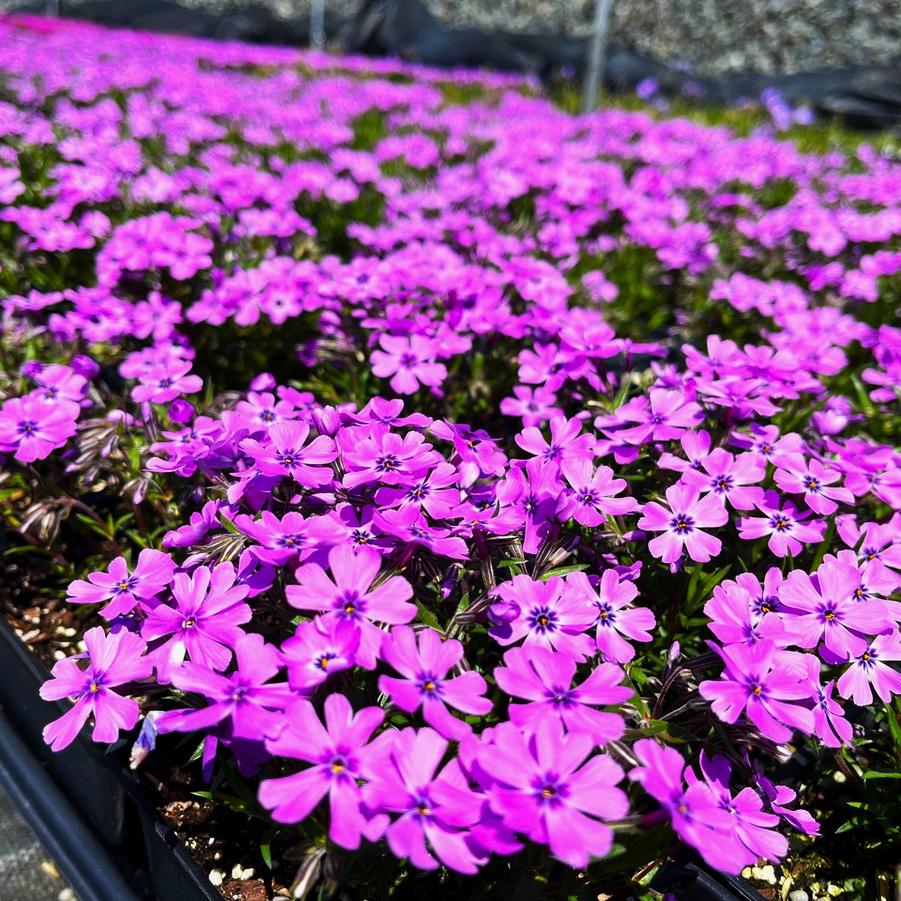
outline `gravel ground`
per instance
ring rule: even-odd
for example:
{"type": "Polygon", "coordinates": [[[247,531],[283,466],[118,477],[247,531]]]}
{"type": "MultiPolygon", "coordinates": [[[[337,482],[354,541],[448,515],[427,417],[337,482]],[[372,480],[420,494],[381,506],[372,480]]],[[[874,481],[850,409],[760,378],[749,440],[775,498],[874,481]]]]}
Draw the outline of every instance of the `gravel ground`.
{"type": "MultiPolygon", "coordinates": [[[[901,59],[901,2],[897,0],[614,0],[611,22],[611,38],[664,61],[681,62],[703,74],[718,74],[730,71],[794,72],[806,69],[879,63],[901,59]]],[[[590,29],[594,0],[425,0],[432,12],[451,25],[584,34],[590,29]]],[[[216,10],[259,1],[284,18],[309,14],[309,0],[181,0],[182,4],[216,10]]],[[[357,9],[358,0],[326,0],[326,9],[337,15],[346,15],[357,9]]],[[[18,0],[0,0],[0,9],[16,7],[18,0]]]]}
{"type": "Polygon", "coordinates": [[[66,884],[44,852],[37,840],[4,791],[0,787],[0,901],[76,901],[76,896],[66,884]]]}

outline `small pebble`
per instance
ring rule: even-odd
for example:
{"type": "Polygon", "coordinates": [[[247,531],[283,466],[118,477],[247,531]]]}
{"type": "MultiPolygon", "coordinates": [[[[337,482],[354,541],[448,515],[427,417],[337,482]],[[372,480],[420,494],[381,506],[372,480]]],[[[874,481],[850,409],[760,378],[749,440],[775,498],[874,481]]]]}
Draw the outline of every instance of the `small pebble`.
{"type": "Polygon", "coordinates": [[[791,891],[788,896],[789,901],[810,901],[808,893],[801,889],[791,891]]]}
{"type": "Polygon", "coordinates": [[[254,875],[254,868],[244,868],[239,864],[235,864],[231,872],[232,879],[243,880],[248,880],[254,875]]]}
{"type": "Polygon", "coordinates": [[[68,886],[60,891],[57,897],[59,901],[77,901],[77,898],[73,889],[68,886]]]}
{"type": "Polygon", "coordinates": [[[215,869],[210,872],[209,876],[209,880],[213,886],[218,887],[222,885],[226,874],[219,870],[215,869]]]}

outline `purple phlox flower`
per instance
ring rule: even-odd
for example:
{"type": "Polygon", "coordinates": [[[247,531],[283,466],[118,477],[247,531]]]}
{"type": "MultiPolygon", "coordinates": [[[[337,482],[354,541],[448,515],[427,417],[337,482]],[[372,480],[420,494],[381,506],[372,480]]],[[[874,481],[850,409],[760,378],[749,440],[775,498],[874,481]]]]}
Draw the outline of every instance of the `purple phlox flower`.
{"type": "Polygon", "coordinates": [[[738,376],[713,380],[697,379],[694,386],[697,396],[708,403],[727,408],[731,420],[744,420],[756,415],[763,417],[769,417],[779,412],[781,408],[772,403],[767,395],[772,391],[771,387],[764,379],[751,379],[738,376]]]}
{"type": "Polygon", "coordinates": [[[633,690],[621,684],[624,674],[620,667],[610,663],[600,663],[580,685],[572,685],[577,665],[575,660],[537,645],[531,648],[515,647],[504,653],[505,666],[494,668],[494,677],[500,688],[510,696],[527,700],[527,704],[509,704],[509,717],[520,729],[532,734],[546,718],[558,718],[569,733],[586,733],[599,746],[622,736],[625,726],[622,716],[593,708],[623,703],[633,696],[633,690]]]}
{"type": "Polygon", "coordinates": [[[344,487],[352,489],[374,481],[382,485],[407,485],[414,481],[419,473],[429,470],[442,460],[420,433],[411,431],[403,436],[390,431],[387,426],[376,423],[370,426],[344,430],[337,438],[346,472],[343,481],[344,487]]]}
{"type": "Polygon", "coordinates": [[[199,544],[210,531],[220,528],[219,515],[224,503],[220,500],[214,500],[206,502],[200,512],[194,511],[190,515],[188,524],[168,532],[164,535],[161,543],[163,547],[189,547],[199,544]]]}
{"type": "Polygon", "coordinates": [[[752,510],[757,502],[763,500],[764,493],[760,487],[749,487],[763,480],[766,474],[765,464],[757,455],[746,453],[734,456],[722,448],[716,448],[701,461],[701,470],[687,470],[682,477],[682,483],[698,488],[701,492],[711,492],[725,499],[737,510],[752,510]]]}
{"type": "Polygon", "coordinates": [[[54,450],[64,445],[75,433],[77,428],[76,421],[81,408],[69,401],[50,405],[36,395],[8,398],[0,407],[0,452],[12,452],[15,459],[23,463],[29,463],[44,459],[54,450]]]}
{"type": "Polygon", "coordinates": [[[563,416],[563,411],[554,405],[558,402],[555,393],[545,386],[534,387],[518,385],[513,388],[514,397],[503,398],[500,403],[500,410],[504,415],[522,418],[525,427],[538,426],[542,421],[563,416]]]}
{"type": "Polygon", "coordinates": [[[40,687],[40,697],[47,701],[69,698],[75,700],[74,706],[43,729],[43,738],[55,752],[61,750],[73,742],[90,715],[94,716],[93,741],[108,743],[115,741],[120,731],[133,728],[139,715],[139,707],[136,701],[117,694],[111,688],[149,677],[153,669],[151,661],[145,656],[146,644],[140,637],[123,628],[107,635],[101,626],[87,630],[84,637],[89,665],[83,669],[79,664],[79,657],[71,657],[57,662],[51,672],[51,678],[40,687]]]}
{"type": "Polygon", "coordinates": [[[397,428],[403,427],[426,428],[432,425],[432,419],[424,414],[416,412],[403,415],[404,401],[398,398],[390,399],[379,397],[374,397],[356,414],[352,414],[354,420],[360,423],[375,422],[397,428]]]}
{"type": "Polygon", "coordinates": [[[632,606],[632,602],[639,592],[634,583],[624,578],[614,569],[608,569],[602,574],[596,589],[585,573],[579,572],[570,573],[566,578],[568,589],[590,605],[595,618],[597,648],[606,660],[618,663],[626,663],[634,658],[635,650],[630,641],[652,641],[651,631],[656,625],[655,615],[647,608],[632,606]]]}
{"type": "Polygon", "coordinates": [[[851,698],[856,705],[863,707],[870,705],[873,701],[873,690],[885,704],[891,704],[892,697],[901,693],[901,674],[891,663],[901,660],[901,634],[895,629],[877,636],[867,643],[863,650],[851,656],[850,665],[839,678],[837,684],[838,690],[842,697],[851,698]]]}
{"type": "Polygon", "coordinates": [[[300,513],[289,512],[280,519],[272,513],[264,510],[257,521],[245,513],[236,516],[234,522],[235,527],[258,543],[250,549],[259,559],[276,566],[283,566],[293,560],[304,561],[321,548],[329,547],[341,540],[341,532],[329,516],[312,516],[305,519],[300,513]]]}
{"type": "Polygon", "coordinates": [[[639,445],[652,441],[665,441],[681,437],[686,429],[693,429],[703,417],[700,406],[686,397],[684,391],[652,388],[647,397],[634,398],[615,412],[619,421],[639,423],[638,425],[626,428],[620,428],[608,435],[616,440],[635,445],[639,445]]]}
{"type": "Polygon", "coordinates": [[[838,502],[849,504],[854,503],[854,496],[848,489],[839,487],[829,487],[841,479],[841,473],[833,469],[828,469],[816,459],[806,460],[801,456],[788,455],[779,463],[775,473],[776,484],[784,491],[795,494],[803,494],[803,500],[816,514],[827,515],[834,513],[838,506],[838,502]]]}
{"type": "Polygon", "coordinates": [[[282,667],[276,647],[266,643],[260,634],[243,633],[233,644],[238,669],[227,675],[218,674],[201,663],[185,662],[171,670],[171,683],[181,691],[202,695],[211,702],[206,706],[165,712],[157,722],[159,733],[176,731],[189,732],[207,729],[228,719],[231,738],[259,740],[281,728],[281,718],[273,711],[281,711],[293,696],[287,682],[269,683],[282,667]]]}
{"type": "Polygon", "coordinates": [[[830,680],[823,686],[821,678],[821,660],[813,654],[804,654],[802,660],[807,676],[807,682],[813,703],[812,709],[814,728],[814,733],[826,747],[837,748],[853,741],[853,729],[850,722],[845,717],[843,707],[832,697],[836,680],[830,680]]]}
{"type": "Polygon", "coordinates": [[[398,672],[403,678],[382,675],[379,679],[379,690],[387,694],[400,709],[410,713],[422,707],[422,715],[426,722],[445,738],[458,740],[472,730],[469,724],[452,716],[447,707],[476,715],[484,715],[491,710],[492,702],[483,696],[488,687],[484,678],[473,670],[467,670],[448,679],[447,672],[459,663],[463,656],[463,645],[457,640],[442,641],[434,629],[424,629],[416,633],[409,626],[395,626],[381,643],[381,658],[398,672]]]}
{"type": "Polygon", "coordinates": [[[809,522],[804,522],[810,515],[809,511],[800,514],[791,502],[782,503],[777,493],[773,491],[766,491],[763,500],[755,504],[758,510],[765,515],[761,517],[743,517],[739,522],[739,533],[741,538],[752,540],[768,535],[768,547],[776,555],[782,557],[787,555],[798,556],[804,544],[821,541],[822,535],[822,522],[817,520],[809,522]]]}
{"type": "Polygon", "coordinates": [[[519,522],[524,524],[523,550],[529,554],[536,554],[549,533],[555,517],[558,500],[562,488],[556,466],[543,463],[539,458],[533,458],[524,465],[511,468],[506,479],[497,486],[497,498],[501,505],[511,505],[519,515],[519,522]]]}
{"type": "Polygon", "coordinates": [[[733,433],[732,442],[737,446],[760,456],[767,463],[780,463],[787,455],[800,453],[803,448],[803,442],[800,436],[795,433],[789,433],[780,437],[779,429],[775,426],[764,426],[752,423],[750,435],[740,432],[733,433]]]}
{"type": "Polygon", "coordinates": [[[298,609],[324,612],[324,622],[337,619],[355,623],[361,634],[356,656],[359,664],[369,669],[374,668],[384,633],[373,623],[403,624],[411,621],[417,613],[415,605],[407,602],[413,595],[413,588],[403,576],[391,576],[376,587],[371,587],[379,574],[382,557],[369,547],[361,547],[355,552],[350,546],[340,545],[329,550],[328,561],[332,578],[316,563],[305,564],[296,571],[297,585],[289,585],[286,590],[288,603],[298,609]]]}
{"type": "Polygon", "coordinates": [[[346,697],[338,692],[326,697],[324,705],[325,727],[307,699],[296,699],[285,711],[285,726],[277,737],[266,739],[266,748],[272,754],[310,763],[306,769],[285,777],[264,780],[259,787],[259,802],[268,809],[276,823],[294,823],[303,821],[327,794],[330,816],[329,837],[341,847],[353,850],[359,847],[362,836],[369,836],[371,826],[361,811],[362,792],[358,782],[362,777],[361,762],[371,735],[384,719],[384,711],[377,707],[366,707],[355,713],[346,697]]]}
{"type": "Polygon", "coordinates": [[[451,464],[442,462],[429,472],[418,474],[411,483],[403,487],[381,487],[376,491],[375,500],[382,509],[405,505],[416,505],[434,519],[444,519],[452,516],[453,512],[460,502],[460,492],[457,486],[458,476],[456,468],[451,464]]]}
{"type": "MultiPolygon", "coordinates": [[[[738,852],[744,851],[745,860],[741,863],[742,867],[754,864],[760,857],[775,862],[784,857],[788,849],[787,838],[773,829],[779,824],[779,817],[764,810],[763,798],[752,788],[747,786],[733,796],[730,789],[732,767],[728,760],[721,755],[711,756],[702,750],[700,757],[700,768],[705,780],[716,796],[720,807],[731,815],[733,822],[734,837],[739,845],[738,852]]],[[[689,784],[699,781],[690,766],[685,772],[686,780],[689,784]]]]}
{"type": "Polygon", "coordinates": [[[484,430],[474,430],[468,426],[452,423],[446,420],[433,422],[430,428],[431,434],[442,440],[452,441],[455,449],[455,459],[450,460],[459,470],[461,488],[469,488],[481,475],[490,476],[501,476],[506,472],[507,458],[494,439],[484,430]]]}
{"type": "Polygon", "coordinates": [[[787,821],[794,829],[810,836],[815,836],[819,834],[819,825],[808,812],[802,809],[790,809],[784,806],[791,803],[797,798],[797,793],[789,787],[784,785],[776,785],[758,771],[756,778],[757,784],[768,800],[772,811],[787,821]]]}
{"type": "Polygon", "coordinates": [[[792,570],[778,590],[783,607],[784,621],[793,643],[802,648],[815,648],[822,639],[831,653],[844,660],[862,654],[867,646],[866,636],[872,636],[893,628],[895,624],[889,612],[881,602],[874,600],[856,601],[853,594],[859,583],[859,574],[856,567],[843,564],[834,558],[829,561],[824,561],[812,576],[800,570],[792,570]]]}
{"type": "Polygon", "coordinates": [[[240,448],[251,457],[259,470],[266,476],[290,477],[301,486],[309,488],[319,488],[332,482],[333,474],[329,464],[338,458],[338,451],[332,438],[321,434],[305,445],[311,429],[307,423],[294,420],[275,423],[269,430],[268,441],[262,442],[248,437],[241,442],[240,448]]]}
{"type": "Polygon", "coordinates": [[[716,793],[706,782],[696,780],[686,786],[682,778],[686,768],[685,761],[675,748],[663,746],[651,739],[640,739],[632,747],[641,765],[630,771],[629,778],[641,784],[644,790],[665,809],[677,834],[698,851],[709,865],[729,873],[738,873],[744,865],[741,854],[736,855],[735,823],[732,814],[720,806],[716,793]]]}
{"type": "Polygon", "coordinates": [[[52,364],[43,367],[33,378],[40,388],[36,390],[35,394],[47,403],[56,404],[63,401],[80,406],[85,397],[87,380],[68,366],[57,364],[52,364]]]}
{"type": "Polygon", "coordinates": [[[813,716],[809,709],[789,702],[810,699],[811,692],[804,669],[797,662],[798,655],[778,650],[773,641],[761,640],[752,646],[737,644],[720,647],[710,643],[726,664],[726,669],[718,680],[708,680],[699,684],[700,695],[710,702],[713,712],[726,723],[734,723],[743,712],[762,734],[780,744],[791,740],[794,728],[809,735],[813,730],[813,716]]]}
{"type": "Polygon", "coordinates": [[[346,543],[355,548],[367,546],[379,551],[391,543],[390,539],[383,537],[372,521],[376,508],[371,505],[367,505],[358,510],[351,503],[339,503],[329,516],[336,528],[337,539],[335,543],[346,543]]]}
{"type": "Polygon", "coordinates": [[[855,516],[836,516],[837,531],[844,542],[851,548],[858,548],[858,554],[862,562],[870,562],[878,560],[890,568],[901,570],[901,513],[896,513],[888,523],[867,522],[858,527],[855,516]]]}
{"type": "Polygon", "coordinates": [[[709,628],[724,645],[741,644],[752,645],[763,639],[768,639],[783,645],[782,639],[785,628],[780,616],[772,611],[761,614],[757,612],[759,597],[752,594],[737,582],[731,580],[715,587],[711,599],[705,604],[704,613],[710,620],[709,628]]]}
{"type": "Polygon", "coordinates": [[[655,501],[642,506],[642,516],[638,523],[639,528],[648,531],[658,531],[664,533],[649,541],[649,551],[665,563],[673,564],[680,560],[684,548],[693,561],[706,562],[719,554],[722,547],[721,541],[702,529],[724,525],[729,517],[721,497],[713,492],[701,497],[698,488],[678,483],[665,491],[670,510],[655,501]]]}
{"type": "Polygon", "coordinates": [[[447,369],[443,364],[435,362],[437,347],[435,341],[417,334],[409,337],[392,336],[383,334],[379,340],[381,350],[374,350],[371,355],[373,374],[381,378],[391,377],[390,384],[392,389],[400,394],[413,394],[421,384],[437,389],[447,376],[447,369]]]}
{"type": "Polygon", "coordinates": [[[562,473],[571,487],[558,496],[557,513],[562,520],[574,519],[581,524],[590,527],[597,526],[605,521],[606,516],[617,516],[637,510],[639,505],[633,497],[613,497],[628,488],[626,480],[613,478],[613,469],[602,465],[595,471],[590,459],[565,459],[562,464],[562,473]]]}
{"type": "Polygon", "coordinates": [[[407,553],[416,547],[423,547],[438,555],[462,560],[467,558],[469,553],[466,543],[463,539],[452,534],[451,530],[431,526],[422,514],[418,505],[406,505],[394,510],[376,511],[373,517],[373,522],[382,533],[396,537],[407,553]]]}
{"type": "Polygon", "coordinates": [[[685,431],[680,438],[680,444],[685,455],[685,459],[668,452],[662,453],[656,463],[660,468],[682,472],[690,470],[700,470],[704,461],[710,452],[711,442],[711,435],[705,430],[685,431]]]}
{"type": "Polygon", "coordinates": [[[361,633],[355,622],[351,620],[317,616],[311,621],[300,622],[293,636],[284,641],[281,646],[283,662],[287,668],[289,685],[296,691],[308,693],[334,673],[349,669],[355,664],[361,633]]]}
{"type": "Polygon", "coordinates": [[[236,570],[230,562],[213,566],[200,566],[191,574],[181,572],[175,574],[172,587],[174,607],[161,602],[150,611],[141,628],[142,637],[149,641],[171,635],[169,639],[152,653],[160,678],[165,679],[170,669],[183,661],[186,655],[197,665],[219,671],[224,670],[232,659],[231,649],[243,633],[239,626],[250,621],[253,612],[243,600],[248,594],[248,586],[236,584],[236,570]]]}
{"type": "Polygon", "coordinates": [[[562,417],[555,417],[550,420],[550,441],[548,441],[536,426],[527,427],[514,437],[518,446],[528,453],[538,457],[544,462],[559,464],[565,461],[585,459],[590,462],[593,456],[594,437],[587,434],[581,434],[582,424],[579,419],[566,419],[562,417]]]}
{"type": "Polygon", "coordinates": [[[545,581],[537,581],[521,573],[493,590],[493,596],[501,600],[490,608],[494,623],[488,631],[501,645],[510,645],[523,639],[525,644],[543,646],[580,661],[594,654],[594,644],[585,632],[594,624],[595,614],[589,600],[574,591],[559,577],[552,577],[545,581]]]}
{"type": "Polygon", "coordinates": [[[283,399],[276,400],[275,395],[267,391],[248,391],[247,399],[239,402],[235,409],[238,414],[245,418],[251,431],[269,430],[275,425],[284,421],[297,419],[298,414],[293,404],[283,399]]]}
{"type": "Polygon", "coordinates": [[[169,554],[154,549],[145,549],[140,552],[135,569],[130,572],[124,557],[114,558],[106,572],[97,571],[90,574],[87,581],[76,579],[67,588],[67,601],[74,603],[106,603],[98,612],[108,620],[130,613],[140,601],[153,598],[172,582],[175,566],[169,554]]]}
{"type": "Polygon", "coordinates": [[[482,745],[478,752],[478,764],[494,780],[489,789],[490,806],[513,832],[526,834],[533,842],[548,845],[553,856],[574,868],[583,869],[591,858],[602,858],[611,850],[613,833],[604,820],[616,820],[628,814],[627,795],[617,786],[623,777],[623,770],[613,759],[603,754],[591,756],[596,744],[589,734],[578,732],[565,734],[560,719],[550,716],[539,722],[534,733],[527,735],[512,723],[503,723],[493,730],[493,743],[482,745]]]}
{"type": "Polygon", "coordinates": [[[396,732],[385,732],[373,744],[363,763],[363,776],[370,780],[362,789],[365,808],[371,810],[400,814],[386,829],[385,836],[392,853],[399,858],[408,858],[417,869],[434,870],[441,864],[459,872],[473,875],[484,860],[482,852],[466,830],[477,823],[481,806],[479,796],[468,787],[456,761],[451,761],[436,777],[436,771],[447,749],[448,741],[430,728],[415,730],[409,728],[396,732]]]}
{"type": "Polygon", "coordinates": [[[236,584],[248,586],[248,598],[255,597],[270,589],[278,573],[275,567],[261,560],[252,548],[244,548],[238,558],[236,584]]]}
{"type": "Polygon", "coordinates": [[[167,403],[182,394],[192,394],[202,390],[203,382],[199,376],[188,374],[192,367],[191,362],[177,359],[171,359],[164,363],[156,363],[138,375],[139,384],[132,389],[132,397],[136,402],[167,403]]]}

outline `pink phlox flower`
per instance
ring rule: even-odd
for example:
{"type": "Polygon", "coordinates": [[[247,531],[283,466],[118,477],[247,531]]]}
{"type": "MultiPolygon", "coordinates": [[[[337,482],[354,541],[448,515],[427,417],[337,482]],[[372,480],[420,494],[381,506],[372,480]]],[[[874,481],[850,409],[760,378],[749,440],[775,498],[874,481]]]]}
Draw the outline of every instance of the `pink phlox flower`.
{"type": "Polygon", "coordinates": [[[366,428],[346,429],[338,435],[338,442],[346,472],[342,482],[345,487],[351,489],[373,482],[383,485],[409,485],[419,473],[432,468],[442,460],[420,433],[411,431],[402,436],[389,430],[388,426],[376,423],[366,428]]]}
{"type": "Polygon", "coordinates": [[[410,484],[402,487],[381,487],[376,492],[375,501],[383,509],[404,505],[416,505],[434,519],[445,519],[453,516],[453,512],[460,502],[460,492],[457,486],[459,477],[456,468],[450,464],[442,462],[429,472],[419,473],[410,484]]]}
{"type": "Polygon", "coordinates": [[[267,476],[291,477],[298,485],[309,488],[319,488],[332,482],[333,473],[329,464],[338,458],[338,451],[332,438],[321,434],[306,444],[310,431],[308,423],[292,420],[275,423],[269,430],[268,441],[263,442],[249,437],[240,442],[241,449],[251,457],[260,471],[267,476]]]}
{"type": "Polygon", "coordinates": [[[183,394],[192,394],[202,390],[203,382],[199,376],[188,374],[193,366],[189,361],[172,360],[165,363],[158,363],[138,375],[139,384],[132,389],[132,398],[137,402],[166,403],[183,394]]]}
{"type": "Polygon", "coordinates": [[[550,420],[550,440],[547,440],[536,426],[527,427],[514,437],[518,446],[528,453],[538,457],[545,463],[553,463],[558,465],[565,461],[585,459],[590,462],[593,457],[594,438],[590,435],[581,433],[582,425],[580,420],[555,417],[550,420]]]}
{"type": "Polygon", "coordinates": [[[766,491],[763,500],[754,504],[764,517],[742,517],[738,524],[740,538],[751,540],[768,536],[768,548],[778,556],[783,557],[789,554],[794,557],[800,553],[803,545],[820,541],[822,537],[823,522],[817,520],[809,522],[804,521],[810,516],[810,512],[799,513],[793,504],[789,502],[783,503],[775,491],[766,491]]]}
{"type": "Polygon", "coordinates": [[[54,450],[63,446],[77,431],[76,420],[81,409],[71,402],[49,404],[35,394],[10,398],[0,404],[0,452],[11,452],[16,460],[23,463],[29,463],[44,459],[54,450]]]}
{"type": "Polygon", "coordinates": [[[618,786],[623,777],[623,770],[611,757],[602,754],[591,756],[596,744],[590,735],[580,732],[565,733],[558,717],[548,717],[538,723],[534,733],[527,735],[512,723],[503,723],[494,729],[491,744],[483,744],[478,753],[478,763],[494,780],[488,790],[491,808],[502,817],[505,825],[513,832],[525,834],[534,842],[548,845],[552,855],[572,867],[582,870],[591,859],[607,856],[612,846],[613,832],[605,821],[620,819],[628,812],[628,798],[618,786]]]}
{"type": "Polygon", "coordinates": [[[357,662],[356,655],[360,643],[361,633],[354,621],[342,619],[317,616],[311,621],[303,621],[297,627],[294,634],[281,644],[282,659],[287,669],[289,684],[294,691],[307,693],[327,680],[332,674],[349,669],[357,662]]]}
{"type": "Polygon", "coordinates": [[[596,471],[588,458],[566,459],[562,464],[562,472],[570,487],[558,496],[557,513],[561,520],[575,519],[579,524],[591,527],[600,525],[609,516],[618,516],[637,510],[639,505],[633,497],[614,497],[628,487],[626,480],[613,478],[613,469],[601,465],[596,471]]]}
{"type": "Polygon", "coordinates": [[[466,543],[463,538],[456,536],[448,529],[440,528],[430,525],[421,512],[419,506],[407,505],[394,510],[376,511],[373,517],[373,524],[383,533],[394,537],[407,553],[418,547],[424,548],[438,555],[460,560],[466,559],[469,553],[466,543]]]}
{"type": "Polygon", "coordinates": [[[530,648],[514,647],[504,654],[504,666],[494,668],[494,677],[500,688],[509,695],[530,702],[523,704],[509,704],[509,718],[523,731],[533,734],[546,718],[558,718],[569,733],[580,732],[589,735],[598,746],[622,737],[625,726],[622,716],[595,708],[623,703],[632,696],[633,690],[621,684],[624,675],[620,667],[607,663],[598,664],[581,684],[572,685],[577,665],[573,659],[540,646],[530,648]]]}
{"type": "Polygon", "coordinates": [[[609,437],[634,445],[639,445],[654,441],[664,441],[681,438],[686,429],[694,429],[703,417],[700,406],[687,398],[683,391],[652,388],[646,397],[636,398],[616,410],[619,421],[639,423],[632,427],[618,429],[609,437]]]}
{"type": "Polygon", "coordinates": [[[379,340],[381,350],[374,350],[371,355],[373,374],[381,378],[391,377],[390,384],[392,389],[400,394],[413,394],[421,384],[438,389],[448,374],[444,364],[435,362],[437,351],[436,345],[431,339],[415,334],[408,337],[402,337],[383,334],[379,340]]]}
{"type": "Polygon", "coordinates": [[[630,641],[644,642],[652,640],[651,630],[656,626],[655,614],[648,609],[631,605],[639,591],[634,583],[622,577],[613,568],[605,570],[596,586],[584,572],[573,572],[565,577],[568,589],[590,605],[595,618],[597,648],[605,660],[617,663],[626,663],[634,658],[635,650],[630,641]]]}
{"type": "Polygon", "coordinates": [[[120,731],[133,728],[138,719],[139,709],[138,703],[111,690],[115,687],[149,677],[153,668],[151,661],[145,656],[146,644],[141,638],[125,629],[106,634],[101,626],[88,629],[84,636],[89,666],[82,668],[79,664],[80,655],[61,660],[54,664],[50,679],[40,686],[40,696],[45,700],[75,699],[75,705],[43,729],[43,738],[55,752],[61,750],[73,742],[89,717],[94,716],[93,741],[110,743],[116,740],[120,731]]]}
{"type": "Polygon", "coordinates": [[[140,552],[136,566],[130,571],[124,557],[117,557],[110,564],[106,572],[98,571],[91,573],[86,580],[74,580],[67,589],[67,601],[74,603],[102,603],[106,604],[98,612],[108,620],[130,613],[140,602],[155,597],[172,582],[175,565],[169,554],[153,549],[145,549],[140,552]]]}
{"type": "Polygon", "coordinates": [[[679,439],[685,458],[679,457],[669,452],[662,453],[656,463],[660,468],[682,472],[690,470],[700,470],[703,462],[710,453],[711,437],[707,430],[685,431],[679,439]]]}
{"type": "Polygon", "coordinates": [[[729,517],[721,497],[713,492],[701,498],[699,489],[688,485],[678,484],[666,489],[666,497],[670,510],[655,501],[642,506],[642,516],[638,523],[638,528],[648,531],[663,532],[659,536],[650,540],[648,546],[651,554],[666,563],[673,564],[680,560],[685,550],[694,561],[705,563],[720,553],[723,544],[719,539],[707,533],[704,529],[724,525],[729,517]]]}
{"type": "Polygon", "coordinates": [[[451,639],[442,642],[435,630],[426,628],[416,633],[409,626],[395,626],[381,644],[381,658],[398,672],[403,678],[383,675],[378,679],[379,690],[387,694],[399,708],[409,713],[421,708],[424,720],[445,738],[458,740],[471,731],[469,724],[450,715],[448,707],[475,715],[484,715],[491,710],[492,702],[483,696],[488,687],[484,678],[473,670],[466,670],[448,679],[447,674],[462,658],[464,650],[461,642],[451,639]]]}
{"type": "Polygon", "coordinates": [[[737,510],[752,510],[755,504],[763,500],[764,491],[755,484],[762,481],[766,474],[766,467],[757,455],[749,453],[741,454],[736,457],[722,448],[716,448],[702,460],[700,470],[691,469],[683,473],[682,483],[697,488],[703,492],[710,492],[721,497],[737,510]]]}
{"type": "Polygon", "coordinates": [[[342,620],[354,623],[362,633],[356,655],[361,665],[367,668],[374,668],[384,634],[374,623],[403,624],[410,622],[416,615],[418,609],[408,601],[413,595],[413,588],[403,576],[391,576],[376,587],[372,587],[380,571],[382,557],[371,548],[361,547],[356,552],[348,545],[338,545],[329,551],[328,562],[332,577],[317,563],[306,563],[295,572],[298,584],[287,586],[286,595],[289,604],[296,609],[317,611],[324,614],[323,625],[332,620],[342,620]]]}
{"type": "Polygon", "coordinates": [[[841,479],[841,473],[833,469],[828,469],[819,461],[815,459],[806,460],[802,457],[789,455],[778,464],[775,474],[775,482],[783,491],[794,494],[803,494],[803,500],[814,512],[823,515],[830,515],[838,508],[838,502],[851,505],[854,501],[854,496],[847,488],[831,487],[841,479]]]}
{"type": "Polygon", "coordinates": [[[266,747],[271,754],[302,761],[311,765],[296,774],[262,781],[259,788],[259,802],[268,809],[276,823],[295,823],[304,821],[327,794],[329,801],[329,837],[340,846],[352,850],[358,848],[362,837],[371,835],[370,821],[361,812],[362,792],[358,782],[362,777],[362,763],[367,743],[384,718],[384,711],[377,707],[367,707],[354,712],[346,696],[337,692],[329,695],[324,702],[324,727],[310,702],[305,699],[297,699],[285,709],[285,725],[277,737],[267,738],[266,747]]]}

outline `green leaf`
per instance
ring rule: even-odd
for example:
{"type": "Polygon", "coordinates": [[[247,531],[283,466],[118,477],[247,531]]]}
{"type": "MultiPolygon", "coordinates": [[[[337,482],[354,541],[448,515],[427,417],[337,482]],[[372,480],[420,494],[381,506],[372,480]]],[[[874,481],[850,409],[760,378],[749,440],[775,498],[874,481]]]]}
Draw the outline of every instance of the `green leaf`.
{"type": "Polygon", "coordinates": [[[415,602],[419,612],[419,619],[426,624],[443,633],[444,630],[433,611],[426,606],[420,599],[414,598],[415,602]]]}
{"type": "Polygon", "coordinates": [[[265,864],[270,871],[272,870],[272,861],[271,846],[269,842],[265,842],[260,844],[260,854],[265,864]]]}
{"type": "Polygon", "coordinates": [[[576,564],[572,565],[568,565],[551,568],[540,575],[540,580],[546,581],[555,576],[563,576],[573,572],[580,572],[588,569],[590,564],[576,564]]]}
{"type": "Polygon", "coordinates": [[[863,779],[866,781],[877,779],[901,779],[901,772],[895,771],[884,772],[876,771],[868,771],[863,774],[863,779]]]}
{"type": "Polygon", "coordinates": [[[525,566],[527,561],[523,559],[504,559],[495,564],[495,568],[508,568],[513,569],[514,567],[525,566]]]}

